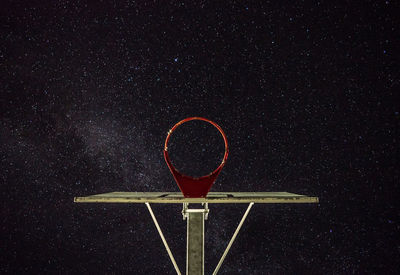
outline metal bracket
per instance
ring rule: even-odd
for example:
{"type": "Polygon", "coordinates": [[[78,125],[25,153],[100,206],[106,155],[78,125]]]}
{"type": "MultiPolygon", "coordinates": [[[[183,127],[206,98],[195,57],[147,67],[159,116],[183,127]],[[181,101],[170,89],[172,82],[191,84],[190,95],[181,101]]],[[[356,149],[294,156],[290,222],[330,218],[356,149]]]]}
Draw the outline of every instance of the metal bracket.
{"type": "Polygon", "coordinates": [[[209,212],[208,203],[202,203],[202,204],[204,207],[204,209],[189,209],[189,203],[183,203],[183,207],[182,212],[183,220],[186,220],[188,216],[188,213],[204,213],[205,215],[205,220],[208,220],[208,216],[209,212]]]}

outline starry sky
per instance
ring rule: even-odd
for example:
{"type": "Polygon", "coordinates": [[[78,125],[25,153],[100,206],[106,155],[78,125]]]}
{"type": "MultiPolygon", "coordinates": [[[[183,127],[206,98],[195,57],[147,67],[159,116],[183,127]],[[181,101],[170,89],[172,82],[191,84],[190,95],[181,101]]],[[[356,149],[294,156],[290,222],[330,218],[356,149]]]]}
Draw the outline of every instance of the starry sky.
{"type": "MultiPolygon", "coordinates": [[[[73,197],[116,191],[179,191],[165,163],[162,152],[167,132],[177,122],[189,116],[202,116],[217,122],[227,135],[230,152],[227,162],[211,191],[284,191],[320,197],[320,204],[298,205],[254,205],[219,274],[396,274],[400,260],[400,243],[399,184],[399,76],[399,4],[394,1],[133,1],[3,1],[0,10],[0,173],[1,195],[0,246],[0,274],[174,274],[174,270],[146,207],[140,204],[73,204],[73,197]]],[[[191,175],[202,175],[216,168],[222,158],[224,147],[218,131],[209,124],[196,121],[187,123],[178,128],[171,139],[170,156],[177,168],[191,175]]],[[[209,219],[206,223],[205,274],[211,274],[245,210],[245,205],[211,205],[209,219]]],[[[181,215],[181,205],[152,205],[181,271],[185,268],[186,224],[181,215]]]]}

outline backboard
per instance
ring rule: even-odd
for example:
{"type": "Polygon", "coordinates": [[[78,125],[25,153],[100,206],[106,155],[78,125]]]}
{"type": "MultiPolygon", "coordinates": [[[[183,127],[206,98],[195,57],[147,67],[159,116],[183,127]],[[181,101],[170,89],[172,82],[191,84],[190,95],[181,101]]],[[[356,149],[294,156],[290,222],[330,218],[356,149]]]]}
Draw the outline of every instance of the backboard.
{"type": "Polygon", "coordinates": [[[82,197],[75,197],[74,201],[78,203],[146,203],[144,202],[153,203],[252,203],[318,203],[318,199],[319,198],[285,192],[209,192],[206,198],[185,198],[181,192],[113,192],[109,193],[99,194],[82,197]]]}

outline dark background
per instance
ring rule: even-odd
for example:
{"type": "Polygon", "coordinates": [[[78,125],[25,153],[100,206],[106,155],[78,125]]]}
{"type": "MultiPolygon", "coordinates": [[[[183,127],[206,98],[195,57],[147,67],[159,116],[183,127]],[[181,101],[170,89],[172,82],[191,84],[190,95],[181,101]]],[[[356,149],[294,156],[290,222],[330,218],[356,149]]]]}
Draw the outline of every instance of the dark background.
{"type": "MultiPolygon", "coordinates": [[[[190,116],[202,116],[217,122],[227,134],[230,150],[229,160],[211,191],[286,191],[320,197],[319,205],[255,205],[223,265],[219,274],[397,274],[400,259],[399,180],[398,160],[399,150],[399,47],[399,5],[392,1],[256,1],[170,1],[100,1],[96,3],[81,1],[3,1],[1,5],[0,60],[0,181],[1,186],[0,273],[21,274],[174,274],[173,267],[144,205],[74,204],[73,197],[115,191],[179,191],[163,159],[162,151],[167,131],[178,121],[190,116]]],[[[171,157],[179,168],[197,174],[207,173],[217,166],[223,150],[222,140],[215,128],[200,122],[182,125],[171,139],[171,157]]],[[[212,273],[245,209],[245,205],[212,205],[206,228],[206,274],[212,273]]],[[[182,220],[180,205],[153,205],[153,209],[182,271],[185,265],[186,222],[182,220]]]]}

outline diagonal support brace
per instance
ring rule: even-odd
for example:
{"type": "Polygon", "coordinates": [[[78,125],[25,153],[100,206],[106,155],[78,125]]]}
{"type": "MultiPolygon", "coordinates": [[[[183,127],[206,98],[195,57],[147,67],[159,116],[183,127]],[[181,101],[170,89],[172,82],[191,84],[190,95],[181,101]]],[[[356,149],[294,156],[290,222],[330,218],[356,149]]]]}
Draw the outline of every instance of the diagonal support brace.
{"type": "Polygon", "coordinates": [[[171,260],[178,275],[181,275],[181,273],[177,264],[174,258],[170,249],[164,236],[159,225],[155,216],[149,203],[147,202],[145,203],[149,211],[155,225],[163,242],[164,245],[171,260]]]}
{"type": "Polygon", "coordinates": [[[248,207],[241,220],[232,237],[220,260],[218,264],[213,273],[213,275],[216,275],[218,272],[221,266],[231,247],[243,224],[251,208],[254,204],[254,202],[251,202],[248,207]]]}

